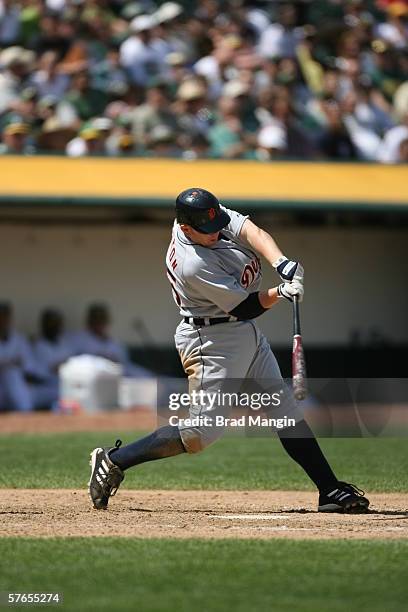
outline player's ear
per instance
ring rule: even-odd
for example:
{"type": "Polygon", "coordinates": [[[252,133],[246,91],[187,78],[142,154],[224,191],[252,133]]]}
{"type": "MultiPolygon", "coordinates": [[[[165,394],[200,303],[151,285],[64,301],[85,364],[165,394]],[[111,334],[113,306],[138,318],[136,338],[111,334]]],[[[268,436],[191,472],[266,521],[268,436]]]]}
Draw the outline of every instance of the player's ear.
{"type": "Polygon", "coordinates": [[[184,234],[188,236],[192,235],[191,234],[191,226],[190,226],[186,224],[180,224],[180,227],[184,234]]]}

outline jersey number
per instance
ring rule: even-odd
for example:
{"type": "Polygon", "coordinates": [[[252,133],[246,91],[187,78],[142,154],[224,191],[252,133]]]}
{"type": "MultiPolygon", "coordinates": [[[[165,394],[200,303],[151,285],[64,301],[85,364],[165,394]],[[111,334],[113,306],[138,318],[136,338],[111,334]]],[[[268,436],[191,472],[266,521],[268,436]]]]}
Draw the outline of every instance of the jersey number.
{"type": "Polygon", "coordinates": [[[241,278],[241,285],[247,289],[252,283],[255,279],[260,270],[260,260],[256,257],[250,264],[246,264],[242,273],[241,278]]]}

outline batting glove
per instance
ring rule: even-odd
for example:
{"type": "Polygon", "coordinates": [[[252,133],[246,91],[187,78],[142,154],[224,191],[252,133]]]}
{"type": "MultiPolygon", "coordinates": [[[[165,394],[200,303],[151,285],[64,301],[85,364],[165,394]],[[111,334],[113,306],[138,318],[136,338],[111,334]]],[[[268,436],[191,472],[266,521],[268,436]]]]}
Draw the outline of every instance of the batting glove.
{"type": "Polygon", "coordinates": [[[285,298],[291,302],[293,302],[293,296],[297,295],[300,303],[303,298],[304,291],[303,284],[299,281],[295,280],[291,282],[286,282],[279,285],[277,289],[278,297],[285,298]]]}
{"type": "Polygon", "coordinates": [[[297,280],[303,283],[304,272],[304,268],[299,262],[288,260],[285,256],[281,256],[271,265],[276,269],[280,276],[283,281],[289,281],[297,280]]]}

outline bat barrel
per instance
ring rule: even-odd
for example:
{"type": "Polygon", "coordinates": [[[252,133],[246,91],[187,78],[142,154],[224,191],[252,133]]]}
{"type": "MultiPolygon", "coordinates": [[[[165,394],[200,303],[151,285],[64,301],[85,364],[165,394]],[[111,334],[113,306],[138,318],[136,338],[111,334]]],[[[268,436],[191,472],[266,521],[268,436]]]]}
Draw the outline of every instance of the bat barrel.
{"type": "Polygon", "coordinates": [[[293,338],[292,361],[292,376],[294,395],[297,400],[304,400],[307,394],[306,367],[302,341],[300,322],[299,306],[298,297],[294,295],[293,304],[293,325],[294,331],[293,338]]]}

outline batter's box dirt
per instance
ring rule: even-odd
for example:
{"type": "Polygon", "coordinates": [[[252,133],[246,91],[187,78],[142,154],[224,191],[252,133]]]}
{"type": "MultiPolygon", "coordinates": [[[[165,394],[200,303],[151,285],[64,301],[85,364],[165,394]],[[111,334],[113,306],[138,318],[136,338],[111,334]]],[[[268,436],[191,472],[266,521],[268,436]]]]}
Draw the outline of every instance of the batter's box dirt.
{"type": "Polygon", "coordinates": [[[1,489],[0,494],[0,536],[29,536],[42,537],[65,536],[98,536],[196,538],[258,538],[267,539],[279,537],[302,539],[341,538],[408,538],[408,520],[407,497],[399,494],[369,494],[372,503],[372,511],[365,515],[320,514],[316,512],[317,495],[309,492],[279,491],[174,491],[154,490],[132,491],[121,489],[116,497],[111,500],[108,512],[92,510],[86,490],[41,490],[1,489]]]}

